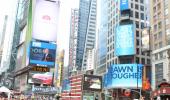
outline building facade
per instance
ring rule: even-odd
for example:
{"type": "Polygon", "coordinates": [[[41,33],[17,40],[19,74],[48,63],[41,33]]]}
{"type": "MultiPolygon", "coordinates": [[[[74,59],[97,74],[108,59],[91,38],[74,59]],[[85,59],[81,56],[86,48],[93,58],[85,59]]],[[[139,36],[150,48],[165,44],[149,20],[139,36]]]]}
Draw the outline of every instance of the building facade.
{"type": "Polygon", "coordinates": [[[165,79],[170,82],[170,70],[169,63],[170,63],[169,59],[170,39],[170,13],[169,15],[170,9],[170,1],[168,0],[162,0],[164,1],[158,0],[150,0],[150,21],[151,29],[152,51],[152,88],[155,89],[162,80],[165,79]]]}
{"type": "Polygon", "coordinates": [[[69,47],[69,72],[70,72],[74,69],[76,68],[76,53],[77,43],[77,39],[78,25],[78,9],[72,9],[71,12],[70,28],[70,32],[69,47]]]}
{"type": "Polygon", "coordinates": [[[146,4],[145,0],[130,0],[128,1],[130,12],[130,13],[127,19],[130,19],[135,28],[134,29],[134,34],[135,32],[134,39],[135,43],[134,45],[136,49],[135,52],[136,52],[135,55],[130,56],[118,57],[115,54],[115,49],[114,51],[115,46],[114,41],[115,41],[116,25],[119,25],[122,20],[126,19],[126,16],[121,16],[120,9],[120,1],[118,0],[109,0],[108,3],[108,11],[109,9],[108,18],[108,26],[107,43],[107,67],[111,66],[111,64],[117,64],[132,63],[151,64],[149,54],[143,53],[141,49],[142,49],[141,42],[141,33],[143,29],[147,24],[146,13],[146,4]]]}
{"type": "Polygon", "coordinates": [[[77,41],[76,58],[76,65],[78,70],[82,70],[84,71],[86,70],[87,62],[87,53],[89,49],[93,49],[95,47],[96,33],[96,8],[97,6],[96,1],[98,0],[80,0],[79,7],[79,17],[78,28],[77,41]]]}
{"type": "Polygon", "coordinates": [[[98,52],[97,59],[97,64],[96,73],[98,74],[102,74],[106,72],[106,59],[107,55],[106,57],[107,53],[107,42],[108,26],[108,0],[101,0],[100,5],[101,5],[101,9],[100,13],[101,11],[100,28],[98,34],[98,45],[97,43],[98,49],[97,48],[98,52]]]}

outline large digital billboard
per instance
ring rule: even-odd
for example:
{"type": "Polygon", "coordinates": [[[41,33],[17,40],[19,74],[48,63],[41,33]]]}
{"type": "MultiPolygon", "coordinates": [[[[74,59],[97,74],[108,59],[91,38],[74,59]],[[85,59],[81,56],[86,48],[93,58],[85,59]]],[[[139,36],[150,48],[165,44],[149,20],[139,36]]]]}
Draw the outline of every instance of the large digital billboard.
{"type": "Polygon", "coordinates": [[[105,88],[141,88],[142,86],[142,71],[143,65],[139,64],[116,64],[112,65],[109,69],[108,72],[104,77],[104,84],[105,88]]]}
{"type": "Polygon", "coordinates": [[[123,11],[121,10],[125,10],[129,9],[129,4],[128,0],[120,0],[120,10],[123,11]]]}
{"type": "Polygon", "coordinates": [[[34,84],[42,84],[51,85],[53,82],[53,73],[51,72],[44,72],[30,71],[29,74],[28,79],[28,83],[32,84],[36,83],[34,84]]]}
{"type": "Polygon", "coordinates": [[[101,91],[102,89],[102,77],[100,76],[88,75],[84,75],[83,89],[84,90],[98,91],[101,91]]]}
{"type": "Polygon", "coordinates": [[[115,43],[115,52],[114,52],[116,56],[121,56],[130,55],[134,55],[136,53],[134,35],[134,25],[132,24],[129,24],[125,25],[120,25],[116,27],[115,43]]]}
{"type": "Polygon", "coordinates": [[[39,66],[54,67],[55,65],[56,49],[56,44],[50,43],[40,42],[36,42],[35,41],[31,42],[31,44],[29,58],[29,65],[35,66],[39,66]]]}
{"type": "Polygon", "coordinates": [[[33,19],[33,29],[32,38],[34,39],[48,41],[56,41],[57,37],[58,26],[59,10],[59,5],[60,5],[59,1],[53,2],[55,1],[49,0],[36,0],[35,11],[33,17],[34,21],[33,19]]]}

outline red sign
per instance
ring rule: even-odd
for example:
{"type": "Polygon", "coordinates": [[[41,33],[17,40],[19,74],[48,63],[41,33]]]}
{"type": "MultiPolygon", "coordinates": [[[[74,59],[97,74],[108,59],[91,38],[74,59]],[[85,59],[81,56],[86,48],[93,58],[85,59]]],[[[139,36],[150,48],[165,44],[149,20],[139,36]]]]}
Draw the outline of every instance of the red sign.
{"type": "Polygon", "coordinates": [[[152,97],[155,97],[160,95],[169,94],[170,96],[170,87],[163,87],[165,88],[161,88],[156,90],[152,93],[152,97]]]}

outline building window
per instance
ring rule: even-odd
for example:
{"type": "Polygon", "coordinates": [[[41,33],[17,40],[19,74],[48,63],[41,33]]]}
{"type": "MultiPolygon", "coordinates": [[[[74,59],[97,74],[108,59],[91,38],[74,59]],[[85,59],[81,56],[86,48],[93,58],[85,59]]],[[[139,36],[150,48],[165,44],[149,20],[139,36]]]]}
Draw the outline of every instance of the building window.
{"type": "Polygon", "coordinates": [[[145,64],[145,58],[142,58],[142,64],[145,64]]]}
{"type": "Polygon", "coordinates": [[[166,8],[165,11],[165,15],[168,15],[168,8],[166,8]]]}
{"type": "Polygon", "coordinates": [[[135,12],[135,18],[139,18],[139,13],[137,12],[135,12]]]}
{"type": "Polygon", "coordinates": [[[130,13],[130,17],[133,17],[133,11],[131,9],[130,13]]]}
{"type": "Polygon", "coordinates": [[[144,0],[140,0],[140,3],[144,3],[144,0]]]}
{"type": "Polygon", "coordinates": [[[135,9],[137,9],[138,11],[139,7],[138,4],[135,4],[135,9]]]}
{"type": "Polygon", "coordinates": [[[159,42],[159,48],[162,48],[162,42],[159,42]]]}
{"type": "Polygon", "coordinates": [[[131,3],[131,8],[133,8],[133,3],[131,3]]]}
{"type": "Polygon", "coordinates": [[[169,19],[167,17],[165,20],[165,24],[168,25],[169,23],[169,19]]]}
{"type": "Polygon", "coordinates": [[[143,22],[141,22],[141,28],[142,30],[145,26],[143,22]]]}
{"type": "Polygon", "coordinates": [[[136,63],[139,63],[139,57],[136,57],[136,63]]]}
{"type": "Polygon", "coordinates": [[[163,63],[158,63],[160,64],[155,64],[155,74],[156,86],[159,84],[160,84],[161,80],[162,82],[163,76],[163,63]]]}
{"type": "Polygon", "coordinates": [[[139,46],[140,44],[139,39],[135,40],[138,42],[136,42],[137,44],[135,45],[139,46]]]}
{"type": "Polygon", "coordinates": [[[155,60],[158,60],[158,54],[155,54],[155,60]]]}
{"type": "Polygon", "coordinates": [[[162,27],[162,23],[160,21],[158,24],[158,29],[161,29],[162,27]]]}
{"type": "Polygon", "coordinates": [[[140,31],[136,30],[136,37],[139,37],[139,32],[140,31]]]}
{"type": "Polygon", "coordinates": [[[140,22],[136,21],[136,28],[139,28],[139,23],[140,22]]]}
{"type": "Polygon", "coordinates": [[[163,52],[160,52],[159,54],[159,58],[162,59],[163,59],[163,52]]]}
{"type": "Polygon", "coordinates": [[[151,60],[149,59],[147,59],[147,64],[151,64],[151,60]]]}
{"type": "Polygon", "coordinates": [[[158,38],[162,38],[162,32],[159,32],[158,37],[158,38]]]}
{"type": "Polygon", "coordinates": [[[144,13],[141,13],[141,19],[144,20],[144,13]]]}
{"type": "Polygon", "coordinates": [[[136,50],[137,55],[138,54],[140,54],[140,51],[138,47],[136,50]]]}
{"type": "Polygon", "coordinates": [[[141,11],[144,11],[144,6],[141,5],[140,8],[141,11]]]}

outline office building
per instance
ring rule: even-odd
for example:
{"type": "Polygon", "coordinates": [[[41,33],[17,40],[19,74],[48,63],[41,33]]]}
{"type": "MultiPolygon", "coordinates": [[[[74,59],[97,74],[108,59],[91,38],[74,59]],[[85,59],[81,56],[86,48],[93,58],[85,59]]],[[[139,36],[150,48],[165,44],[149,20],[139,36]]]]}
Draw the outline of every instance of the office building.
{"type": "Polygon", "coordinates": [[[96,1],[98,0],[80,0],[79,7],[79,17],[78,28],[77,41],[76,58],[76,65],[78,70],[86,71],[84,70],[86,70],[87,62],[87,52],[95,47],[96,35],[96,8],[97,6],[96,1]]]}
{"type": "Polygon", "coordinates": [[[70,74],[72,70],[76,68],[76,55],[77,43],[77,39],[78,25],[78,9],[72,9],[71,12],[70,28],[70,32],[69,45],[69,68],[68,66],[69,69],[70,74]]]}
{"type": "Polygon", "coordinates": [[[134,63],[149,64],[151,63],[150,60],[149,54],[142,52],[141,39],[141,33],[143,29],[146,25],[147,20],[146,17],[146,5],[145,0],[130,0],[128,1],[129,5],[130,12],[130,16],[126,17],[127,16],[121,16],[119,8],[120,6],[120,1],[118,0],[109,0],[108,3],[108,10],[109,8],[108,15],[108,26],[107,43],[107,67],[111,66],[113,64],[117,64],[134,63]],[[134,34],[135,45],[134,43],[135,49],[135,54],[131,56],[127,56],[119,57],[115,55],[115,49],[114,51],[115,46],[114,41],[115,41],[116,25],[117,25],[122,21],[127,19],[130,19],[135,27],[134,30],[135,36],[134,34]]]}
{"type": "Polygon", "coordinates": [[[152,51],[152,88],[155,89],[160,83],[163,79],[166,79],[167,82],[170,82],[170,58],[169,60],[170,54],[170,13],[169,15],[170,9],[170,1],[168,0],[162,0],[164,1],[158,0],[150,0],[150,21],[151,29],[152,51]]]}

